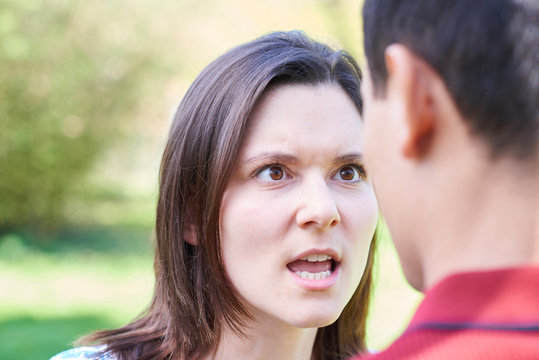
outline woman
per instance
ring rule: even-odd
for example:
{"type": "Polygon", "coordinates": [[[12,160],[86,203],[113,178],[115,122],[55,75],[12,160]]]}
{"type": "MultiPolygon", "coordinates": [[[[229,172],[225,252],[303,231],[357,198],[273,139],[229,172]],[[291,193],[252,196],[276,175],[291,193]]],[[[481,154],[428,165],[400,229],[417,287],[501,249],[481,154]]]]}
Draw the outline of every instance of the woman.
{"type": "Polygon", "coordinates": [[[378,208],[361,156],[362,104],[359,93],[360,71],[354,60],[345,53],[313,41],[299,31],[269,34],[229,51],[209,65],[195,80],[179,106],[162,159],[156,223],[155,292],[150,308],[136,320],[122,328],[97,332],[83,342],[99,342],[101,347],[75,349],[59,355],[56,359],[71,359],[86,351],[82,358],[98,355],[110,359],[342,359],[364,350],[365,321],[369,299],[378,208]]]}

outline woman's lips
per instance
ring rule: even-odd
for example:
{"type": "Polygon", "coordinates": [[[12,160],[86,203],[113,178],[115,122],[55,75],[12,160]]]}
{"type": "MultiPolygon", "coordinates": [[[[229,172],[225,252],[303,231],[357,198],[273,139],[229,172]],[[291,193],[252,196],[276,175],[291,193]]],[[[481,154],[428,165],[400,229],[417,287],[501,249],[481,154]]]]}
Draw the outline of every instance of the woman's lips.
{"type": "Polygon", "coordinates": [[[336,267],[336,263],[331,256],[324,254],[311,254],[309,255],[298,259],[287,264],[287,268],[293,273],[303,280],[318,281],[325,280],[326,278],[330,277],[333,271],[336,267]]]}
{"type": "Polygon", "coordinates": [[[304,264],[298,263],[296,261],[287,265],[287,267],[294,281],[302,287],[308,290],[315,291],[324,291],[330,289],[336,284],[340,271],[340,263],[330,260],[329,260],[324,264],[320,265],[320,268],[310,268],[310,272],[305,270],[299,271],[299,269],[306,269],[304,264]],[[324,268],[328,268],[328,264],[330,262],[329,269],[316,272],[311,272],[323,269],[324,268]],[[297,271],[293,271],[292,269],[297,269],[297,271]]]}
{"type": "Polygon", "coordinates": [[[303,287],[309,290],[326,290],[333,286],[337,280],[340,266],[340,257],[338,252],[329,248],[327,249],[310,249],[298,255],[292,260],[286,266],[295,281],[303,287]]]}

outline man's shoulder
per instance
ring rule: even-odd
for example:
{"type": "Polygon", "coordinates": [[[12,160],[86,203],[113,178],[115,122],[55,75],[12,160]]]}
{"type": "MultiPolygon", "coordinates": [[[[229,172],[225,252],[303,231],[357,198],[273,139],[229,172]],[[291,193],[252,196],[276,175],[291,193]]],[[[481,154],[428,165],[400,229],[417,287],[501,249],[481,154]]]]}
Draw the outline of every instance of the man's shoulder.
{"type": "Polygon", "coordinates": [[[52,357],[50,360],[116,360],[110,353],[105,352],[105,346],[92,346],[90,347],[79,347],[67,350],[60,353],[52,357]]]}
{"type": "Polygon", "coordinates": [[[388,359],[411,360],[438,360],[459,359],[464,360],[539,359],[539,310],[537,306],[539,302],[539,266],[527,266],[454,274],[444,279],[427,291],[412,320],[404,334],[385,350],[376,354],[356,358],[355,360],[384,360],[388,359]]]}
{"type": "Polygon", "coordinates": [[[482,329],[458,330],[441,330],[425,329],[404,334],[385,350],[379,353],[355,357],[353,360],[387,360],[391,359],[410,360],[447,360],[451,359],[472,360],[526,360],[539,359],[539,331],[505,331],[482,329]]]}

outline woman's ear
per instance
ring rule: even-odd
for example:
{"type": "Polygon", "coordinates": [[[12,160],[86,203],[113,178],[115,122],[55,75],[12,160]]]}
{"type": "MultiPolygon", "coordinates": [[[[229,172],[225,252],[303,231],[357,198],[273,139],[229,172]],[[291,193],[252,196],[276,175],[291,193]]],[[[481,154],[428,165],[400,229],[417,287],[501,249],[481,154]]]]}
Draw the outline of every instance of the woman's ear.
{"type": "Polygon", "coordinates": [[[401,149],[404,156],[410,158],[419,158],[425,155],[429,148],[435,127],[434,98],[432,92],[431,82],[434,71],[419,57],[402,44],[392,44],[385,49],[385,60],[388,73],[387,89],[389,97],[400,104],[399,108],[403,110],[400,127],[403,131],[401,133],[401,149]]]}
{"type": "Polygon", "coordinates": [[[197,236],[196,228],[192,221],[188,220],[184,225],[183,230],[183,234],[184,240],[188,243],[193,246],[198,246],[199,244],[197,236]]]}

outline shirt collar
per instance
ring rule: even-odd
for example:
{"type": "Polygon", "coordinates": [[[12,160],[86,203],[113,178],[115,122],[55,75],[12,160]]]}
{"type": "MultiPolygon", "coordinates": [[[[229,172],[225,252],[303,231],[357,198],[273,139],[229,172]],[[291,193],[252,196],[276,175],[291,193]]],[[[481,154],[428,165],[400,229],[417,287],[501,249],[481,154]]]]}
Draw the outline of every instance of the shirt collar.
{"type": "Polygon", "coordinates": [[[539,266],[531,266],[488,271],[479,271],[455,274],[446,278],[427,291],[407,331],[412,331],[419,328],[450,329],[467,328],[509,329],[518,329],[539,330],[539,266]]]}

